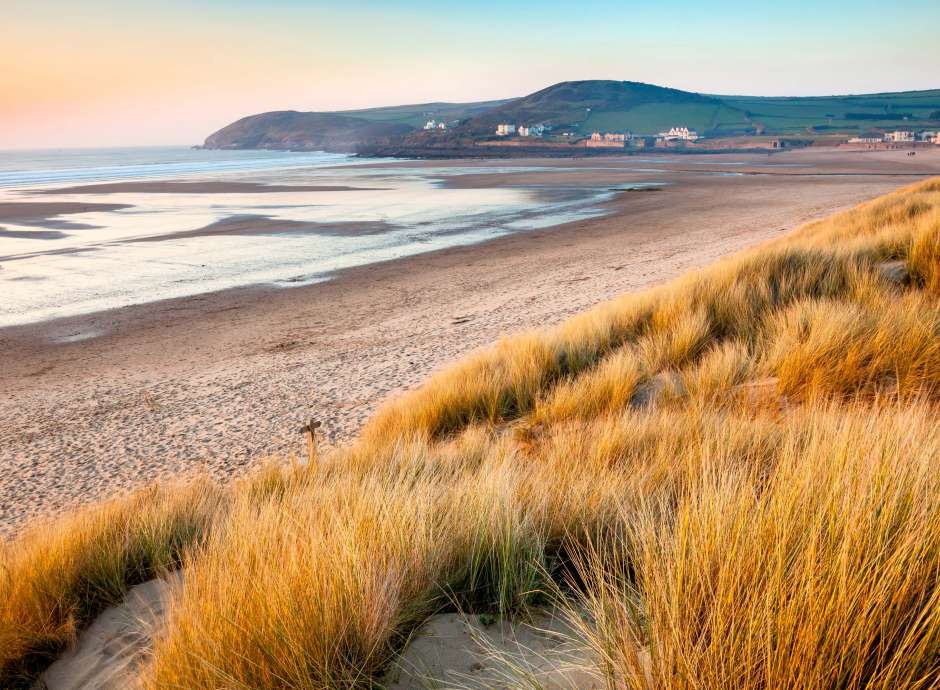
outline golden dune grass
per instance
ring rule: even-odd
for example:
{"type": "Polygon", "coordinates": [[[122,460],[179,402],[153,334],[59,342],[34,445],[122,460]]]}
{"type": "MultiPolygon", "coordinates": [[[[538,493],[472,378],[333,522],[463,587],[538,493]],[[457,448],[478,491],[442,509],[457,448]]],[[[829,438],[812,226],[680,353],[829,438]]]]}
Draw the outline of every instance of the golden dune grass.
{"type": "Polygon", "coordinates": [[[512,336],[442,372],[378,412],[356,443],[305,466],[274,468],[224,491],[195,487],[158,489],[66,519],[51,532],[29,534],[5,546],[0,594],[0,651],[2,679],[23,679],[95,611],[156,568],[183,563],[185,580],[143,679],[149,688],[368,688],[428,614],[447,607],[518,614],[553,592],[568,602],[594,652],[598,673],[611,688],[940,688],[940,433],[936,424],[940,383],[940,181],[931,181],[891,194],[649,291],[619,298],[552,329],[512,336]]]}
{"type": "Polygon", "coordinates": [[[691,478],[678,502],[625,512],[620,519],[626,536],[587,546],[580,554],[579,572],[587,575],[579,609],[591,612],[591,625],[581,624],[608,675],[610,687],[729,688],[930,688],[940,683],[940,592],[936,587],[940,566],[940,473],[936,472],[940,440],[933,407],[888,405],[878,409],[822,407],[787,420],[771,472],[741,455],[723,452],[701,455],[706,471],[691,478]],[[645,649],[651,653],[651,673],[644,675],[640,660],[645,649]]]}
{"type": "Polygon", "coordinates": [[[0,575],[0,669],[3,687],[29,675],[33,668],[49,662],[74,637],[77,629],[85,624],[104,607],[118,603],[130,586],[149,580],[163,570],[178,569],[185,548],[197,542],[223,510],[223,498],[220,489],[205,480],[149,487],[132,495],[75,513],[50,525],[38,525],[13,542],[2,545],[0,575]]]}

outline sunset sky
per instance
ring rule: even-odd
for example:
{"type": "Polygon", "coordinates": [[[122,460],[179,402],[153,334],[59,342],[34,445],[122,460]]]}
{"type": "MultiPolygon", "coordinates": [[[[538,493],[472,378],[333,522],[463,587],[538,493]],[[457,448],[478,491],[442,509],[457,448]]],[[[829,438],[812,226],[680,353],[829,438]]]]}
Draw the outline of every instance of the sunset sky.
{"type": "Polygon", "coordinates": [[[441,100],[467,101],[518,96],[562,80],[600,78],[636,80],[703,92],[766,95],[809,95],[940,88],[940,0],[792,0],[634,1],[528,2],[352,1],[341,3],[292,0],[160,0],[0,0],[0,148],[27,148],[200,143],[211,132],[243,115],[275,109],[328,110],[441,100]]]}

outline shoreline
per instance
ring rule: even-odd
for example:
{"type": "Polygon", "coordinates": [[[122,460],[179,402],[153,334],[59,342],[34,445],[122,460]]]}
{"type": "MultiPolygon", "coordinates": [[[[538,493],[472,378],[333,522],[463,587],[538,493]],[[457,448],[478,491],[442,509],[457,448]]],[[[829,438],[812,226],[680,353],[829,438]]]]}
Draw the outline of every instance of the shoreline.
{"type": "MultiPolygon", "coordinates": [[[[669,173],[671,184],[655,194],[618,193],[608,215],[339,271],[325,282],[288,288],[245,287],[0,329],[0,354],[7,363],[0,377],[0,534],[12,534],[26,519],[54,513],[152,481],[202,471],[221,478],[235,476],[271,455],[303,454],[303,438],[296,430],[312,416],[322,421],[327,443],[347,442],[383,399],[421,383],[432,371],[511,332],[554,323],[618,294],[659,283],[741,249],[778,236],[796,226],[909,183],[907,175],[815,178],[755,176],[739,177],[669,173]]],[[[594,185],[600,173],[572,165],[568,171],[547,173],[551,184],[594,185]]],[[[511,171],[456,177],[463,184],[493,183],[476,177],[500,177],[501,184],[520,184],[540,173],[511,171]]]]}

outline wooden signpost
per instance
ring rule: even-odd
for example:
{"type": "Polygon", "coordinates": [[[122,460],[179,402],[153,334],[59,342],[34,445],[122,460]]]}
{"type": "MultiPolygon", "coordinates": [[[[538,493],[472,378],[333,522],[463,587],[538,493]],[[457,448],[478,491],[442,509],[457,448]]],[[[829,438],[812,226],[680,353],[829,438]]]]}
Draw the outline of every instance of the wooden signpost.
{"type": "Polygon", "coordinates": [[[321,422],[311,418],[307,424],[301,427],[301,432],[305,434],[307,442],[308,460],[310,464],[315,464],[317,459],[316,430],[322,426],[321,422]]]}

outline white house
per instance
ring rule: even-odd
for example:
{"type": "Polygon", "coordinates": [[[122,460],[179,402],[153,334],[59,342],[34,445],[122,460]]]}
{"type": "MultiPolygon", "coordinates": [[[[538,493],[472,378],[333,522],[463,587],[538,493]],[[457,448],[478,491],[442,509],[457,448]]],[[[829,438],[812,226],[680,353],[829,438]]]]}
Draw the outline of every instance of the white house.
{"type": "Polygon", "coordinates": [[[544,135],[545,130],[545,126],[541,124],[535,125],[519,125],[515,132],[521,137],[540,137],[544,135]]]}
{"type": "Polygon", "coordinates": [[[938,133],[933,131],[923,131],[918,136],[921,141],[929,142],[933,142],[936,138],[938,133]]]}
{"type": "Polygon", "coordinates": [[[898,130],[893,132],[886,133],[884,139],[885,141],[894,142],[912,142],[916,139],[913,131],[898,130]]]}
{"type": "Polygon", "coordinates": [[[871,137],[861,136],[859,137],[854,137],[849,139],[847,143],[860,144],[871,144],[883,142],[883,138],[879,137],[871,137]]]}
{"type": "Polygon", "coordinates": [[[447,127],[446,123],[442,121],[443,122],[438,123],[437,128],[440,130],[445,130],[448,128],[447,127]]]}
{"type": "Polygon", "coordinates": [[[686,127],[673,127],[667,132],[662,132],[658,135],[665,140],[678,140],[693,141],[699,138],[697,132],[686,127]]]}
{"type": "Polygon", "coordinates": [[[588,140],[584,141],[584,145],[590,148],[623,148],[626,141],[632,137],[632,135],[623,133],[609,133],[593,132],[588,140]]]}
{"type": "Polygon", "coordinates": [[[499,136],[510,136],[516,133],[516,126],[511,124],[506,123],[506,124],[497,124],[496,135],[499,136]]]}
{"type": "Polygon", "coordinates": [[[427,122],[424,127],[424,130],[431,130],[436,129],[437,125],[436,121],[432,119],[432,120],[427,121],[427,122]]]}

